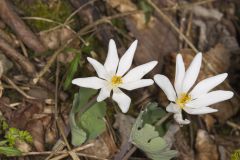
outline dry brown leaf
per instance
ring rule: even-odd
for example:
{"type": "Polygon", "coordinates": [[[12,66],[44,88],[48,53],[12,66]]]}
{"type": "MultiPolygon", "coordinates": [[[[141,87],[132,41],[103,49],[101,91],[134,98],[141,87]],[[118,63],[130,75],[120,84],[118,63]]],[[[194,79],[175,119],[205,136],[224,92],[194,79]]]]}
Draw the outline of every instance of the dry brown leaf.
{"type": "Polygon", "coordinates": [[[206,131],[199,129],[197,133],[196,142],[195,146],[197,153],[197,160],[218,160],[219,158],[217,146],[214,141],[208,134],[206,131]]]}
{"type": "Polygon", "coordinates": [[[118,130],[120,135],[121,141],[121,143],[122,145],[128,142],[129,140],[129,136],[131,132],[133,124],[135,123],[135,118],[131,117],[133,116],[123,114],[121,113],[117,113],[115,116],[115,120],[116,120],[113,126],[114,128],[118,130]]]}
{"type": "Polygon", "coordinates": [[[111,137],[108,132],[104,132],[102,135],[97,138],[93,140],[89,140],[88,143],[92,143],[95,145],[84,150],[83,149],[83,153],[85,153],[96,156],[96,157],[107,158],[111,158],[114,154],[116,152],[117,148],[114,141],[111,137]]]}
{"type": "MultiPolygon", "coordinates": [[[[109,5],[113,7],[113,8],[117,8],[119,11],[123,13],[124,12],[128,12],[138,10],[137,6],[135,5],[137,4],[135,4],[129,0],[120,0],[122,1],[116,0],[108,0],[109,5]]],[[[147,27],[144,13],[135,13],[137,14],[132,14],[131,17],[136,23],[136,28],[139,30],[141,30],[147,27]]]]}
{"type": "Polygon", "coordinates": [[[194,152],[193,150],[188,143],[186,136],[185,137],[183,133],[181,130],[177,132],[174,137],[175,139],[175,141],[174,146],[179,153],[178,157],[179,159],[180,160],[193,160],[194,158],[194,152]]]}
{"type": "Polygon", "coordinates": [[[27,143],[23,141],[19,140],[17,140],[15,144],[16,148],[18,148],[20,151],[24,153],[29,152],[32,150],[31,146],[27,143]]]}
{"type": "Polygon", "coordinates": [[[207,114],[207,116],[206,114],[203,118],[206,125],[207,130],[210,131],[216,122],[216,119],[212,117],[214,116],[212,116],[207,114]]]}
{"type": "Polygon", "coordinates": [[[43,43],[47,48],[48,46],[48,49],[55,49],[59,48],[62,44],[66,43],[69,39],[73,38],[74,34],[73,31],[67,28],[61,28],[47,32],[40,32],[40,38],[43,43]]]}
{"type": "Polygon", "coordinates": [[[30,121],[34,115],[34,114],[41,113],[41,110],[42,112],[44,106],[43,105],[41,102],[29,100],[24,102],[23,102],[18,109],[12,112],[11,120],[10,121],[10,126],[15,127],[21,129],[25,129],[26,125],[27,125],[28,121],[30,121]]]}
{"type": "Polygon", "coordinates": [[[28,123],[26,127],[27,130],[29,131],[33,138],[33,143],[37,151],[41,152],[45,150],[45,148],[44,143],[45,145],[44,138],[44,127],[41,121],[42,120],[33,120],[29,122],[28,123]]]}

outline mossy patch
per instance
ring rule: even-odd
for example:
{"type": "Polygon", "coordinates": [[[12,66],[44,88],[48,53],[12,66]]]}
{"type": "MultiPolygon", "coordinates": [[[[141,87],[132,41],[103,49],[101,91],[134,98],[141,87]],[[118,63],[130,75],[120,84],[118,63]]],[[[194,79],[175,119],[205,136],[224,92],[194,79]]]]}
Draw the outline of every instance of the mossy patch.
{"type": "Polygon", "coordinates": [[[57,23],[63,23],[66,19],[66,18],[70,16],[73,11],[73,9],[67,0],[62,0],[48,1],[47,3],[42,0],[36,0],[29,2],[25,0],[26,1],[19,0],[14,1],[14,2],[18,8],[19,7],[22,11],[23,10],[25,15],[23,16],[32,17],[36,17],[48,19],[53,21],[58,22],[54,23],[41,20],[33,19],[26,20],[26,21],[30,26],[39,31],[45,30],[49,29],[58,25],[58,24],[57,23]]]}

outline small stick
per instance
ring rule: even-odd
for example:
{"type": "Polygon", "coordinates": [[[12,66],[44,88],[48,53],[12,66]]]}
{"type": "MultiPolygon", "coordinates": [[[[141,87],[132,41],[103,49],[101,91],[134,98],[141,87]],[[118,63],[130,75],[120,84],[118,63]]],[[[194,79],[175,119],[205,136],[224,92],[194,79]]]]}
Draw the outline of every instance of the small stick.
{"type": "MultiPolygon", "coordinates": [[[[37,155],[48,155],[52,153],[52,151],[45,151],[43,152],[31,152],[23,153],[22,156],[26,156],[37,155]]],[[[87,149],[88,148],[94,146],[94,145],[95,144],[92,143],[82,146],[76,148],[72,150],[72,151],[76,152],[87,149]]],[[[56,154],[68,154],[68,151],[58,151],[56,152],[54,153],[56,154]]]]}
{"type": "Polygon", "coordinates": [[[169,118],[169,117],[173,115],[173,113],[168,113],[163,117],[157,122],[156,122],[155,126],[159,126],[169,118]]]}
{"type": "Polygon", "coordinates": [[[14,12],[10,3],[10,1],[6,0],[0,0],[0,16],[3,21],[15,32],[18,36],[27,46],[35,51],[37,52],[35,53],[41,53],[46,51],[47,49],[41,42],[38,38],[30,29],[18,15],[14,12]]]}
{"type": "Polygon", "coordinates": [[[204,0],[202,1],[196,2],[188,4],[186,4],[180,5],[182,4],[178,5],[179,4],[175,5],[174,6],[174,7],[163,8],[162,10],[166,11],[177,10],[190,8],[197,5],[201,5],[212,2],[217,1],[215,0],[204,0]]]}
{"type": "Polygon", "coordinates": [[[20,40],[20,46],[25,57],[28,57],[28,53],[26,48],[22,42],[20,40]]]}
{"type": "Polygon", "coordinates": [[[240,125],[237,124],[228,120],[226,123],[228,125],[234,128],[235,129],[236,129],[240,130],[240,125]]]}
{"type": "Polygon", "coordinates": [[[9,78],[8,77],[3,75],[2,77],[4,81],[5,81],[15,89],[22,95],[26,98],[29,99],[38,99],[36,98],[31,96],[26,93],[19,87],[9,78]]]}
{"type": "Polygon", "coordinates": [[[94,2],[98,0],[91,0],[82,5],[76,10],[68,17],[67,18],[64,23],[65,24],[67,24],[71,19],[74,15],[75,15],[81,10],[87,6],[94,3],[94,2]]]}
{"type": "Polygon", "coordinates": [[[133,146],[129,151],[123,158],[123,160],[128,160],[131,155],[137,150],[137,147],[135,146],[133,146]]]}

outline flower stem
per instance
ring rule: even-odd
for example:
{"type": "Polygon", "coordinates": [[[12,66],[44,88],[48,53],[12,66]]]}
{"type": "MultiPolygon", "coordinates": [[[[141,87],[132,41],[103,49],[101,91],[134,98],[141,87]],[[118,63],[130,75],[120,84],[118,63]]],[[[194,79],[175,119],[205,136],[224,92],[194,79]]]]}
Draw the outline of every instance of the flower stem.
{"type": "Polygon", "coordinates": [[[80,109],[76,116],[79,120],[81,116],[84,112],[85,112],[92,106],[93,106],[94,103],[96,103],[97,96],[94,96],[89,102],[80,109]]]}
{"type": "Polygon", "coordinates": [[[169,117],[173,115],[173,113],[168,113],[163,117],[159,120],[159,121],[155,123],[155,126],[159,126],[166,121],[169,117]]]}

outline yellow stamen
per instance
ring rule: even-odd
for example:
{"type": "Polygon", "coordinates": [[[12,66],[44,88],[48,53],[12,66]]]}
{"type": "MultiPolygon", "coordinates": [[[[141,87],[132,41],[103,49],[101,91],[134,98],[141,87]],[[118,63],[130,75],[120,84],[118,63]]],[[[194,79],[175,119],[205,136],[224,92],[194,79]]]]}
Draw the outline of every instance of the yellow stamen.
{"type": "Polygon", "coordinates": [[[191,100],[191,96],[190,95],[186,93],[182,93],[178,99],[177,98],[176,102],[181,109],[182,109],[186,106],[184,105],[191,100]]]}
{"type": "Polygon", "coordinates": [[[118,86],[118,85],[122,84],[122,78],[123,77],[114,75],[111,80],[111,84],[114,86],[118,86]]]}

